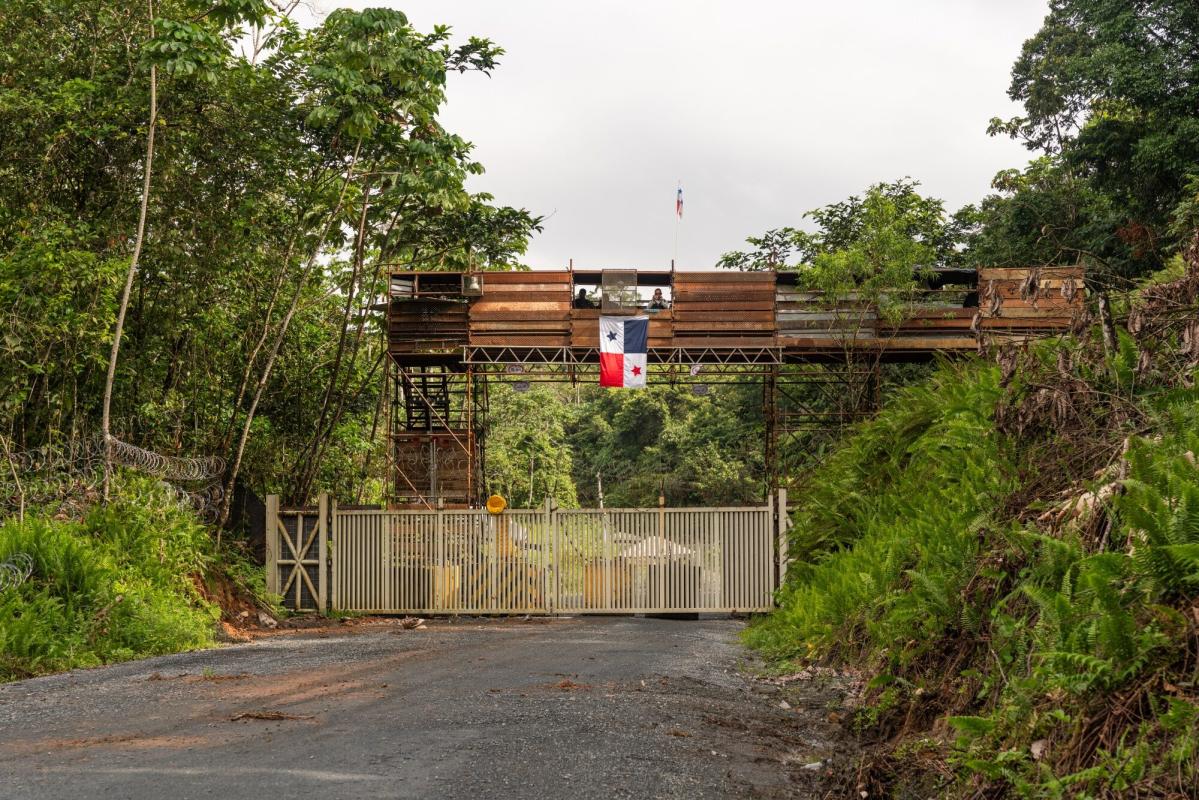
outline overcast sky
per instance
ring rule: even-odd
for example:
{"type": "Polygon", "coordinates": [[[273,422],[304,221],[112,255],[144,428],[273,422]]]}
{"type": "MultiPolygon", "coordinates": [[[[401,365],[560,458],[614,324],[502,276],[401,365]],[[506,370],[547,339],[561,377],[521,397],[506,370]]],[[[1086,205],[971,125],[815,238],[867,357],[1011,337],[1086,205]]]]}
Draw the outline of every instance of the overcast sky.
{"type": "Polygon", "coordinates": [[[667,267],[675,252],[675,186],[682,184],[686,211],[678,230],[678,267],[711,267],[722,252],[740,247],[746,236],[784,225],[800,225],[803,212],[859,192],[871,183],[911,175],[952,210],[982,197],[997,170],[1024,164],[1030,155],[1015,141],[986,137],[988,119],[1020,112],[1006,97],[1010,66],[1047,11],[1046,0],[758,0],[707,2],[703,0],[596,0],[587,3],[544,0],[429,0],[356,2],[317,1],[322,9],[387,5],[401,9],[420,30],[449,23],[460,40],[472,34],[491,38],[507,51],[492,79],[475,74],[451,77],[445,127],[472,141],[488,173],[471,181],[471,190],[492,192],[498,201],[546,216],[544,232],[533,239],[525,262],[536,268],[563,268],[571,257],[577,267],[667,267]]]}

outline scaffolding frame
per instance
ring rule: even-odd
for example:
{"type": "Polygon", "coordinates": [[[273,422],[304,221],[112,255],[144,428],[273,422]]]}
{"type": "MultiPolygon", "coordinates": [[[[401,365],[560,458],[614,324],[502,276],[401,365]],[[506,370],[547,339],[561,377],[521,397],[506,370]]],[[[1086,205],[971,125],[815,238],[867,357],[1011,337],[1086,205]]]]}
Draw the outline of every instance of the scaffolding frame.
{"type": "Polygon", "coordinates": [[[388,458],[394,478],[389,483],[388,505],[415,508],[469,507],[477,503],[482,481],[482,449],[486,434],[487,387],[477,388],[473,369],[449,359],[438,363],[405,363],[391,357],[388,369],[389,400],[388,429],[388,458]]]}
{"type": "Polygon", "coordinates": [[[773,491],[780,488],[795,489],[795,477],[804,474],[821,461],[826,448],[849,427],[868,418],[879,408],[881,400],[881,363],[877,360],[856,359],[851,357],[841,361],[818,363],[809,362],[789,363],[772,372],[763,383],[763,415],[767,422],[765,442],[766,468],[769,488],[773,491]]]}
{"type": "MultiPolygon", "coordinates": [[[[598,380],[598,349],[566,347],[504,347],[463,347],[461,354],[409,360],[394,355],[390,360],[389,460],[394,473],[389,504],[398,507],[428,508],[480,506],[484,501],[484,474],[490,383],[590,383],[598,380]]],[[[869,416],[879,407],[880,360],[849,355],[799,362],[785,360],[779,347],[745,348],[680,348],[650,350],[649,385],[759,385],[762,391],[764,491],[795,487],[794,476],[817,463],[824,447],[849,426],[869,416]]]]}

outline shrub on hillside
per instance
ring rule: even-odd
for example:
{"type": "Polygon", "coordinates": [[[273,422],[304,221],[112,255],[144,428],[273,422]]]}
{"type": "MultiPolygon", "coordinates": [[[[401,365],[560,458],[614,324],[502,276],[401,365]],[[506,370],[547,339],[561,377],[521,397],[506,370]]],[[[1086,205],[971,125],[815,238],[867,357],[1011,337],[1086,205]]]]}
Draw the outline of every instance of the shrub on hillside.
{"type": "Polygon", "coordinates": [[[189,510],[179,505],[171,488],[145,478],[122,479],[110,505],[93,509],[80,521],[31,517],[22,522],[11,519],[0,525],[0,562],[19,552],[32,558],[32,574],[20,585],[0,593],[0,680],[210,646],[218,610],[203,599],[194,582],[212,559],[211,539],[189,510]]]}
{"type": "Polygon", "coordinates": [[[878,418],[862,426],[813,477],[794,517],[791,554],[806,561],[792,568],[779,611],[750,629],[749,640],[780,662],[848,662],[864,668],[870,687],[857,719],[860,730],[881,745],[862,768],[861,779],[870,796],[1022,797],[1187,797],[1199,782],[1199,469],[1199,392],[1184,372],[1170,382],[1154,377],[1155,366],[1178,354],[1178,343],[1159,345],[1120,331],[1116,348],[1104,347],[1099,335],[1039,345],[1011,364],[943,366],[929,384],[900,393],[878,418]]]}

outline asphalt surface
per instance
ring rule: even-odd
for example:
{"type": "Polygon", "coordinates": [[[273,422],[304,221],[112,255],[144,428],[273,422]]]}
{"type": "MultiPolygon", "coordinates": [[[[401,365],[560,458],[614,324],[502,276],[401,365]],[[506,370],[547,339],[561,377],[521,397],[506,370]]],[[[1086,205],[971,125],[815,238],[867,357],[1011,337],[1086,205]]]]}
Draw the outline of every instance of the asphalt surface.
{"type": "Polygon", "coordinates": [[[0,798],[255,798],[659,798],[822,797],[821,766],[837,747],[832,729],[819,723],[828,709],[797,710],[781,700],[780,690],[749,679],[740,668],[747,655],[736,639],[741,624],[731,620],[684,621],[626,618],[581,618],[556,620],[435,622],[424,630],[407,630],[386,621],[277,635],[245,644],[0,685],[0,798]]]}

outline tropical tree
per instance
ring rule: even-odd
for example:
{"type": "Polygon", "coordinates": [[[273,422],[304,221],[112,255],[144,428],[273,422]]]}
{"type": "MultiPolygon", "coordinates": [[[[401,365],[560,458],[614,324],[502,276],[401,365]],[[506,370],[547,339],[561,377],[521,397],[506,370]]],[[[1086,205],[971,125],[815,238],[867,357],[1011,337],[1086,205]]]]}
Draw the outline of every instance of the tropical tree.
{"type": "Polygon", "coordinates": [[[874,184],[862,195],[852,195],[844,200],[808,212],[803,216],[813,222],[815,231],[788,227],[768,231],[761,236],[747,238],[750,250],[725,252],[717,262],[717,267],[747,271],[770,270],[802,270],[819,256],[846,250],[870,235],[871,228],[878,225],[879,204],[885,202],[894,212],[895,219],[889,223],[909,239],[928,248],[923,266],[943,266],[957,264],[961,259],[959,248],[963,233],[960,221],[946,215],[943,201],[918,194],[919,183],[908,177],[893,181],[874,184]]]}
{"type": "Polygon", "coordinates": [[[377,305],[386,296],[388,268],[510,267],[538,221],[524,210],[496,207],[489,196],[466,192],[464,180],[480,171],[469,144],[438,123],[448,70],[490,72],[501,51],[485,39],[452,42],[449,29],[418,32],[395,10],[340,11],[309,31],[256,0],[161,0],[152,6],[105,1],[83,5],[65,0],[12,0],[0,15],[0,358],[0,431],[18,449],[88,440],[102,430],[106,407],[112,436],[163,452],[229,455],[228,486],[244,471],[255,487],[301,499],[315,485],[377,484],[377,452],[384,331],[377,305]]]}
{"type": "Polygon", "coordinates": [[[484,476],[488,492],[500,493],[512,507],[530,508],[540,506],[548,497],[562,507],[577,507],[578,501],[573,475],[573,456],[568,432],[579,410],[569,402],[569,389],[536,384],[525,391],[515,391],[511,386],[500,384],[490,388],[489,399],[491,407],[484,476]]]}
{"type": "Polygon", "coordinates": [[[1130,278],[1161,268],[1163,256],[1179,245],[1168,229],[1173,208],[1183,199],[1188,179],[1199,171],[1199,86],[1194,65],[1199,53],[1199,8],[1189,0],[1053,0],[1041,30],[1026,42],[1013,68],[1009,96],[1024,105],[1024,114],[1007,120],[993,119],[989,132],[1010,135],[1046,157],[1022,172],[1002,172],[995,184],[1000,193],[982,202],[977,260],[1004,256],[1028,263],[1081,259],[1103,280],[1130,278]]]}

